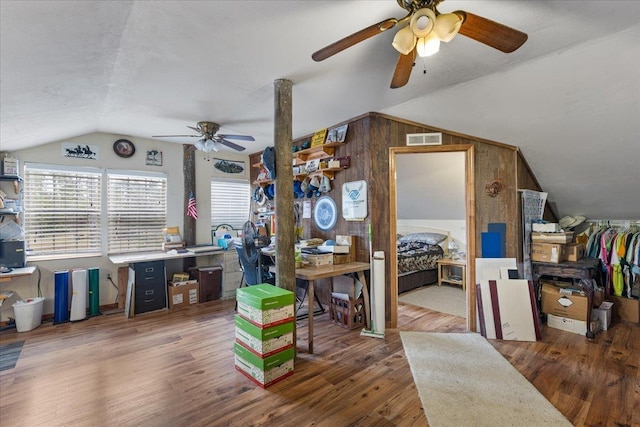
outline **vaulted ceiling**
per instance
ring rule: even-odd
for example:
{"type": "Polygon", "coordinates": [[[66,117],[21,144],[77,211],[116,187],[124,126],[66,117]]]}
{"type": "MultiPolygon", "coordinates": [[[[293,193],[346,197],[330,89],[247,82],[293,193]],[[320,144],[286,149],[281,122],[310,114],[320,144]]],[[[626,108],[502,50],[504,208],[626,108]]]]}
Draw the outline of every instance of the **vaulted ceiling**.
{"type": "MultiPolygon", "coordinates": [[[[186,126],[205,119],[221,123],[221,132],[256,136],[246,152],[256,152],[273,143],[273,81],[280,78],[293,81],[293,137],[298,137],[369,111],[377,111],[435,126],[520,147],[529,165],[561,215],[580,215],[601,219],[638,219],[640,210],[640,1],[443,1],[438,8],[443,13],[462,9],[528,33],[528,41],[518,50],[508,55],[460,35],[427,60],[417,59],[408,84],[396,90],[389,87],[398,55],[391,45],[396,29],[384,32],[319,63],[311,59],[312,52],[372,24],[391,17],[402,18],[406,12],[393,0],[357,1],[4,1],[0,2],[0,150],[12,151],[95,132],[103,132],[149,138],[153,135],[190,133],[186,126]]],[[[177,138],[170,141],[182,144],[193,140],[177,138]]]]}

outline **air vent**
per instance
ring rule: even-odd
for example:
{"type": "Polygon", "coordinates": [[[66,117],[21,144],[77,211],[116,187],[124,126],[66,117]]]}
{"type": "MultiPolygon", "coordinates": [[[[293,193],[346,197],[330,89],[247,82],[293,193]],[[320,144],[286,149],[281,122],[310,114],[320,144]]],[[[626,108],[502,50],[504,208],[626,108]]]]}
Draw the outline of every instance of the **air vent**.
{"type": "Polygon", "coordinates": [[[409,146],[436,145],[442,145],[442,133],[421,133],[419,134],[406,134],[406,145],[409,146]]]}

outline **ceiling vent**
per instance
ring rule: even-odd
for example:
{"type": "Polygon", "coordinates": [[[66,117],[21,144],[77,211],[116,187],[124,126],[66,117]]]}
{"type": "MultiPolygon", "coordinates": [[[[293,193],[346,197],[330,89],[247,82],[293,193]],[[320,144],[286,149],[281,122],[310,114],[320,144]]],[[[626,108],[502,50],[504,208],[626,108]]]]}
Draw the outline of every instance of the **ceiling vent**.
{"type": "Polygon", "coordinates": [[[406,145],[409,146],[437,145],[442,145],[442,133],[421,133],[417,134],[406,134],[406,145]]]}

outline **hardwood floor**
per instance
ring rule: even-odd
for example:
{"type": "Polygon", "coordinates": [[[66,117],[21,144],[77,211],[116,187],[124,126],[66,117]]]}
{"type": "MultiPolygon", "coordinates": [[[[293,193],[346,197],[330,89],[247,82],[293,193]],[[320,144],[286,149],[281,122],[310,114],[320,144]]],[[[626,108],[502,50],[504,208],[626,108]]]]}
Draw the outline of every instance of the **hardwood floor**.
{"type": "MultiPolygon", "coordinates": [[[[293,376],[266,389],[259,388],[234,369],[232,345],[234,338],[234,301],[212,302],[174,312],[161,311],[126,319],[122,314],[94,317],[82,322],[54,325],[47,323],[28,333],[0,332],[0,344],[26,340],[16,368],[0,372],[0,425],[6,426],[427,426],[426,420],[399,337],[400,330],[464,332],[464,319],[409,305],[399,306],[399,329],[386,331],[385,340],[359,336],[359,330],[348,331],[329,322],[327,313],[315,318],[314,355],[306,354],[306,320],[298,321],[298,355],[293,376]]],[[[600,332],[593,341],[581,336],[544,327],[542,341],[535,343],[492,341],[493,345],[555,406],[576,426],[640,426],[640,324],[617,323],[608,331],[600,332]]]]}

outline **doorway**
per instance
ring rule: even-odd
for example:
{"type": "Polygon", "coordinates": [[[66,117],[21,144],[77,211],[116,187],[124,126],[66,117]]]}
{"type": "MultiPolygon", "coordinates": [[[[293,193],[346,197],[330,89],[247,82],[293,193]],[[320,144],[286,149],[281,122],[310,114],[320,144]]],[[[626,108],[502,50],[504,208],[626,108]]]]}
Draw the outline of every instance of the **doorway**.
{"type": "MultiPolygon", "coordinates": [[[[446,227],[459,228],[448,233],[454,241],[466,240],[466,266],[467,286],[465,286],[466,316],[467,328],[475,331],[475,286],[469,286],[475,276],[474,268],[475,250],[475,222],[473,213],[475,208],[473,161],[473,146],[469,144],[461,145],[396,147],[390,148],[389,161],[390,167],[389,171],[390,235],[395,237],[398,233],[398,223],[408,224],[410,229],[413,223],[435,224],[437,222],[406,219],[407,218],[419,218],[421,214],[400,215],[400,222],[398,212],[398,195],[401,205],[406,198],[403,192],[409,191],[416,196],[412,198],[417,210],[428,211],[427,203],[441,203],[438,214],[432,214],[441,217],[448,215],[454,216],[452,210],[465,211],[456,213],[460,220],[440,221],[446,227]],[[407,188],[398,188],[398,171],[401,176],[406,175],[406,166],[421,160],[425,163],[432,163],[442,170],[443,161],[447,159],[457,159],[451,163],[453,168],[464,177],[464,182],[460,182],[460,177],[455,179],[462,184],[462,188],[455,191],[463,197],[463,201],[447,200],[441,195],[446,193],[447,176],[452,179],[451,171],[442,174],[441,181],[436,183],[444,188],[420,192],[420,171],[417,172],[416,181],[411,181],[407,188]],[[440,191],[440,195],[434,193],[440,191]],[[456,162],[459,166],[455,167],[456,162]]],[[[396,239],[393,237],[390,249],[390,323],[392,328],[397,326],[398,290],[398,272],[396,239]]],[[[408,229],[403,225],[401,229],[408,229]]]]}

